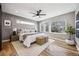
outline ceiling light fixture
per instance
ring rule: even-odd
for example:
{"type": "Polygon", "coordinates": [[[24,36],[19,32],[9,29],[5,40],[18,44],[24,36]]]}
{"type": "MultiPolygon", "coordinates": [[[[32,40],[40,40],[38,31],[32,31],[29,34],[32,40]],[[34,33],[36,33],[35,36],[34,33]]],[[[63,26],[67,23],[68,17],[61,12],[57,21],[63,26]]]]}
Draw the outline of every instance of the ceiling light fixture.
{"type": "Polygon", "coordinates": [[[34,25],[34,23],[28,22],[17,20],[16,23],[23,24],[34,25]]]}

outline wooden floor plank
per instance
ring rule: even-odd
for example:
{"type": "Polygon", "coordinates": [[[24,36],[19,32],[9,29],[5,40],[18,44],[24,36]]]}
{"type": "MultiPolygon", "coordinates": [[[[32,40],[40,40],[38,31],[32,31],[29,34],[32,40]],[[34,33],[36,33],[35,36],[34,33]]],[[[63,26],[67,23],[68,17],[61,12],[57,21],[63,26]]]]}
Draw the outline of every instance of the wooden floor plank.
{"type": "Polygon", "coordinates": [[[3,42],[2,50],[0,52],[0,56],[16,56],[17,55],[16,51],[11,43],[12,42],[5,42],[4,44],[3,42]]]}
{"type": "MultiPolygon", "coordinates": [[[[43,52],[41,52],[41,54],[39,56],[55,56],[58,55],[59,52],[62,54],[66,55],[66,56],[78,56],[78,52],[75,46],[70,46],[63,41],[54,40],[56,41],[51,44],[50,46],[52,46],[50,48],[49,47],[45,49],[43,52]],[[52,52],[50,53],[50,52],[52,52]],[[52,47],[52,48],[51,48],[52,47]],[[49,49],[48,48],[49,48],[49,49]],[[52,53],[52,54],[51,54],[52,53]]],[[[17,54],[15,49],[11,43],[11,42],[5,42],[5,43],[3,43],[3,47],[2,50],[0,51],[0,56],[17,56],[17,54]]]]}
{"type": "Polygon", "coordinates": [[[40,55],[41,57],[41,55],[46,56],[78,56],[79,55],[75,45],[72,46],[67,44],[65,41],[57,40],[55,40],[52,44],[43,51],[40,55]]]}

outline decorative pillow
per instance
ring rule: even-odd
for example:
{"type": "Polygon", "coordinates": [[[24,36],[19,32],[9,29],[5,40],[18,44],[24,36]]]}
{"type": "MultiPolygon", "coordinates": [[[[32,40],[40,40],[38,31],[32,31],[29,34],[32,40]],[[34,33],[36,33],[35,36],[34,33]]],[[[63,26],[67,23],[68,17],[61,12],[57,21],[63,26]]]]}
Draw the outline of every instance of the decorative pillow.
{"type": "Polygon", "coordinates": [[[25,40],[27,36],[28,35],[23,35],[23,40],[25,40]]]}

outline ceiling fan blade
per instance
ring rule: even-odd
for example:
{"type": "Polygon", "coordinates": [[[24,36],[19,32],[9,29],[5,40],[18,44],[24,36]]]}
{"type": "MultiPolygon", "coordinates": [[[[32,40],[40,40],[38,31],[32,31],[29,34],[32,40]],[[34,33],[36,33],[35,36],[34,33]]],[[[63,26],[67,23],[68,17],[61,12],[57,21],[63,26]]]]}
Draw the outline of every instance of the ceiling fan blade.
{"type": "Polygon", "coordinates": [[[32,14],[36,14],[37,13],[29,12],[32,14]]]}
{"type": "Polygon", "coordinates": [[[40,14],[38,15],[44,16],[47,14],[40,14]]]}
{"type": "Polygon", "coordinates": [[[33,17],[35,17],[37,15],[35,14],[33,17]]]}

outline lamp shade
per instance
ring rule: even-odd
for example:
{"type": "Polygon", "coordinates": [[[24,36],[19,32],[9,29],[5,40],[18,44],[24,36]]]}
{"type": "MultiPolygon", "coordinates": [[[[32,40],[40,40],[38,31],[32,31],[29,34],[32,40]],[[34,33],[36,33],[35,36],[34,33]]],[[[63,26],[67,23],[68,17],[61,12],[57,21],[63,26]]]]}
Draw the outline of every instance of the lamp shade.
{"type": "Polygon", "coordinates": [[[13,28],[13,31],[17,31],[17,28],[13,28]]]}

